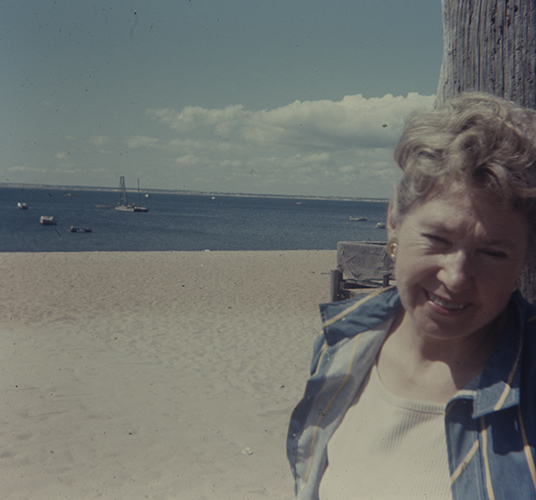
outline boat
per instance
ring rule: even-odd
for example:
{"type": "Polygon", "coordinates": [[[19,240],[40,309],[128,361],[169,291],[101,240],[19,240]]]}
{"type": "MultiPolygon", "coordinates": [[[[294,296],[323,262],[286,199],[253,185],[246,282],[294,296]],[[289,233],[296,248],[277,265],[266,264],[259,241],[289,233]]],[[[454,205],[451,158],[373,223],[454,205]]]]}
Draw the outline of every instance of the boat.
{"type": "Polygon", "coordinates": [[[138,181],[138,206],[132,202],[128,203],[125,183],[124,176],[120,176],[119,196],[119,200],[118,205],[114,208],[119,211],[136,212],[148,212],[147,207],[141,205],[139,199],[140,194],[139,191],[139,178],[138,181]]]}
{"type": "Polygon", "coordinates": [[[376,224],[376,228],[380,228],[381,229],[386,228],[386,223],[384,222],[379,222],[376,224]]]}
{"type": "Polygon", "coordinates": [[[98,205],[98,204],[94,206],[98,209],[107,209],[111,208],[111,205],[98,205]]]}
{"type": "Polygon", "coordinates": [[[17,204],[18,208],[23,210],[28,209],[28,207],[27,203],[22,202],[18,202],[17,204]]]}
{"type": "Polygon", "coordinates": [[[128,203],[125,183],[124,176],[120,176],[119,196],[119,200],[117,205],[114,209],[121,211],[133,211],[134,204],[128,203]]]}
{"type": "Polygon", "coordinates": [[[91,233],[92,231],[92,229],[88,227],[82,228],[71,226],[70,228],[70,232],[74,232],[79,233],[77,232],[91,233]]]}
{"type": "Polygon", "coordinates": [[[138,195],[138,204],[134,206],[134,212],[148,212],[148,208],[146,206],[142,206],[140,200],[140,187],[139,178],[137,179],[138,195]]]}
{"type": "Polygon", "coordinates": [[[123,205],[117,205],[115,208],[115,210],[122,211],[134,212],[134,204],[130,203],[131,204],[123,205]]]}
{"type": "Polygon", "coordinates": [[[44,215],[40,217],[40,223],[43,225],[56,225],[56,221],[55,221],[53,216],[48,216],[44,215]]]}
{"type": "Polygon", "coordinates": [[[367,217],[363,216],[355,217],[351,217],[350,215],[349,220],[352,221],[367,221],[368,219],[367,217]]]}

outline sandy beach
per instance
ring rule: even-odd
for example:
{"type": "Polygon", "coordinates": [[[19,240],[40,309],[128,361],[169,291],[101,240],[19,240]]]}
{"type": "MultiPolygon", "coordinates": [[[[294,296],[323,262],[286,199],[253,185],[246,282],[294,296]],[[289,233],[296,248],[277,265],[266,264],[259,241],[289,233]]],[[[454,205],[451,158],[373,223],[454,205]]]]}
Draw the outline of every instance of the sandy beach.
{"type": "Polygon", "coordinates": [[[314,339],[321,329],[317,304],[329,299],[329,272],[336,267],[336,251],[84,253],[1,253],[0,364],[1,377],[0,438],[0,489],[2,499],[163,499],[220,500],[293,499],[293,481],[286,459],[285,440],[290,413],[304,391],[314,339]]]}

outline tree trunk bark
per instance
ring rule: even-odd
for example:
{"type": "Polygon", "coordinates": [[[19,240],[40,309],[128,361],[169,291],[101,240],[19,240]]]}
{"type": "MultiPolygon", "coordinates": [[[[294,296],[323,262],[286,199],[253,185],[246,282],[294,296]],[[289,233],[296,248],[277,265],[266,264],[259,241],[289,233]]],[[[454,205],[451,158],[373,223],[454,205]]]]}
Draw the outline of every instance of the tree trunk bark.
{"type": "MultiPolygon", "coordinates": [[[[444,44],[443,57],[438,89],[436,105],[440,105],[446,100],[464,91],[476,90],[483,91],[508,99],[526,107],[536,109],[536,0],[442,0],[444,44]]],[[[536,263],[527,267],[520,289],[525,297],[532,303],[536,303],[536,263]]]]}
{"type": "Polygon", "coordinates": [[[438,104],[462,91],[477,90],[488,92],[511,100],[526,107],[536,108],[536,0],[442,0],[444,35],[444,50],[438,90],[438,104]]]}

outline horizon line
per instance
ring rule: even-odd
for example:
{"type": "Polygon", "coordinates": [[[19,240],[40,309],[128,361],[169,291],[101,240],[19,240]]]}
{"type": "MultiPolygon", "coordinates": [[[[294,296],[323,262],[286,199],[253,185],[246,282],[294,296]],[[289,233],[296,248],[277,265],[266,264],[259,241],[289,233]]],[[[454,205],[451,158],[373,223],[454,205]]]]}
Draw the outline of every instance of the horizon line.
{"type": "MultiPolygon", "coordinates": [[[[357,197],[339,196],[317,195],[299,195],[267,194],[232,192],[205,191],[182,189],[167,189],[151,188],[140,190],[146,193],[176,194],[209,196],[251,197],[269,198],[302,199],[336,200],[341,201],[358,201],[381,202],[389,202],[389,198],[373,197],[357,197]]],[[[120,188],[105,187],[46,184],[0,182],[0,188],[16,188],[23,189],[27,188],[40,189],[56,189],[78,191],[107,191],[114,192],[120,188]]],[[[127,192],[137,192],[138,188],[127,188],[127,192]]]]}

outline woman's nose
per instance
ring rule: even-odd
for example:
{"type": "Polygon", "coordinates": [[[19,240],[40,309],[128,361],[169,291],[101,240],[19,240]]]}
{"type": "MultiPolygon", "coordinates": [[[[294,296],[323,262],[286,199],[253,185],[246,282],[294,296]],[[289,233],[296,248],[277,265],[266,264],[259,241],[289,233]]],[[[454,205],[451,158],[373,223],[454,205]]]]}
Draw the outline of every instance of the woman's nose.
{"type": "Polygon", "coordinates": [[[470,257],[466,253],[465,251],[459,250],[445,255],[443,264],[437,274],[438,279],[444,284],[447,289],[453,292],[459,292],[467,290],[473,285],[473,271],[470,257]]]}

